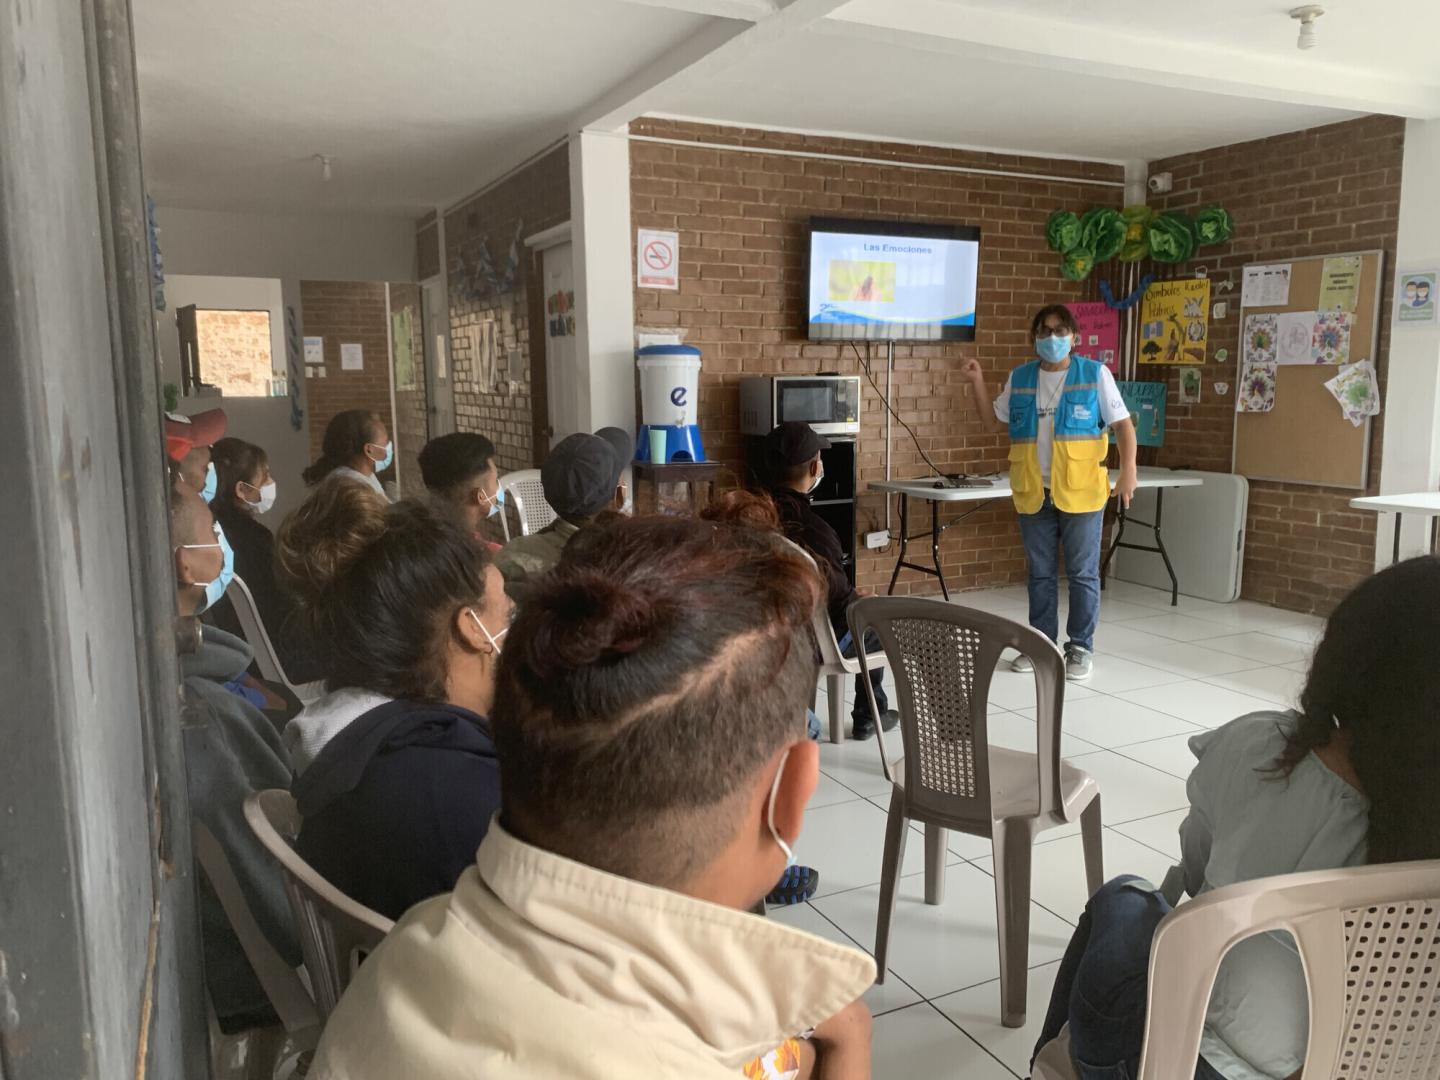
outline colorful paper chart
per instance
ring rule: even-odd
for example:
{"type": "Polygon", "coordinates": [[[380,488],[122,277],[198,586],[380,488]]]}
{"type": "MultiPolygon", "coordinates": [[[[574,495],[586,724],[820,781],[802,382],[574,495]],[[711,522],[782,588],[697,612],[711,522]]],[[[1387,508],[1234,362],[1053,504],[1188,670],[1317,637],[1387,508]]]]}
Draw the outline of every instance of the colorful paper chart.
{"type": "Polygon", "coordinates": [[[1313,335],[1313,362],[1317,364],[1336,365],[1349,363],[1351,334],[1353,314],[1341,311],[1320,312],[1316,319],[1313,335]]]}
{"type": "Polygon", "coordinates": [[[1119,312],[1111,308],[1103,301],[1074,303],[1067,305],[1079,325],[1074,350],[1080,355],[1101,362],[1113,372],[1118,371],[1118,356],[1120,333],[1120,323],[1119,312]]]}
{"type": "Polygon", "coordinates": [[[1157,281],[1149,286],[1142,299],[1140,315],[1141,333],[1139,359],[1141,364],[1180,364],[1191,365],[1205,362],[1207,352],[1210,281],[1204,278],[1157,281]]]}
{"type": "Polygon", "coordinates": [[[1258,360],[1245,363],[1237,393],[1237,412],[1268,412],[1274,408],[1275,403],[1277,363],[1272,360],[1258,360]]]}
{"type": "Polygon", "coordinates": [[[1248,315],[1245,321],[1242,344],[1242,368],[1254,363],[1275,362],[1277,358],[1277,317],[1273,314],[1248,315]]]}
{"type": "Polygon", "coordinates": [[[1136,433],[1137,443],[1143,446],[1162,446],[1164,442],[1166,400],[1169,382],[1133,381],[1120,381],[1116,383],[1130,412],[1136,433]]]}
{"type": "Polygon", "coordinates": [[[1340,404],[1344,417],[1358,428],[1369,417],[1380,413],[1380,398],[1375,369],[1367,359],[1356,363],[1342,366],[1336,376],[1325,383],[1326,387],[1340,404]]]}

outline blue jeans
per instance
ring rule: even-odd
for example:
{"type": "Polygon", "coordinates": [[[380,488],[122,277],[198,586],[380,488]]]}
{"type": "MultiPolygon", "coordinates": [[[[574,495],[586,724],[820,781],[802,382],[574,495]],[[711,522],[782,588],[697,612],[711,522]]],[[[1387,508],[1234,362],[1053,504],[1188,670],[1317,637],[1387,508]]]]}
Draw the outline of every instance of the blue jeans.
{"type": "MultiPolygon", "coordinates": [[[[865,691],[865,673],[858,673],[855,679],[855,702],[852,712],[852,722],[862,728],[878,722],[879,718],[872,720],[865,691]]],[[[869,672],[869,679],[873,688],[876,706],[882,715],[888,708],[888,698],[883,687],[884,668],[876,667],[869,672]]],[[[842,656],[848,658],[856,657],[856,653],[852,635],[847,631],[837,640],[842,656]]],[[[877,635],[872,631],[868,631],[865,640],[867,654],[880,651],[882,647],[877,635]]]]}
{"type": "Polygon", "coordinates": [[[1063,547],[1069,589],[1069,610],[1067,624],[1068,643],[1091,652],[1099,616],[1100,594],[1100,551],[1104,510],[1076,515],[1059,511],[1047,490],[1042,508],[1036,513],[1019,515],[1020,530],[1028,567],[1029,624],[1058,643],[1058,576],[1059,554],[1063,547]]]}
{"type": "MultiPolygon", "coordinates": [[[[1128,1080],[1138,1075],[1146,1015],[1148,966],[1155,929],[1171,908],[1160,892],[1142,879],[1124,875],[1102,886],[1089,901],[1060,965],[1036,1054],[1069,1022],[1072,1060],[1080,1080],[1128,1080]]],[[[1203,1058],[1196,1059],[1195,1080],[1224,1080],[1203,1058]]]]}

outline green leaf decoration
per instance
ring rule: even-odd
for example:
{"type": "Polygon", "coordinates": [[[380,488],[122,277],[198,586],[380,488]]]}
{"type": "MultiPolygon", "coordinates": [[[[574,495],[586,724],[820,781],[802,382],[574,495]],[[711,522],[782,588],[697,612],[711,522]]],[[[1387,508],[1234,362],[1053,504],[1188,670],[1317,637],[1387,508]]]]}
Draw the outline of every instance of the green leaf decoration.
{"type": "Polygon", "coordinates": [[[1196,215],[1194,221],[1197,245],[1206,246],[1223,243],[1229,240],[1233,233],[1233,221],[1229,212],[1217,205],[1200,210],[1196,215]]]}
{"type": "Polygon", "coordinates": [[[1156,214],[1146,205],[1133,205],[1123,208],[1120,216],[1125,225],[1125,237],[1117,257],[1123,262],[1135,262],[1150,256],[1150,246],[1148,228],[1156,214]]]}
{"type": "Polygon", "coordinates": [[[1149,225],[1147,229],[1151,257],[1158,263],[1181,263],[1191,258],[1195,250],[1195,238],[1194,227],[1188,217],[1179,212],[1167,211],[1157,216],[1149,225]]]}
{"type": "Polygon", "coordinates": [[[1080,244],[1093,252],[1096,261],[1104,261],[1114,258],[1122,249],[1126,241],[1127,226],[1119,211],[1113,208],[1096,208],[1087,212],[1081,219],[1082,234],[1080,244]]]}
{"type": "Polygon", "coordinates": [[[1046,228],[1046,239],[1051,249],[1062,254],[1068,252],[1080,243],[1082,233],[1080,219],[1072,211],[1056,210],[1048,218],[1046,228]]]}
{"type": "Polygon", "coordinates": [[[1076,281],[1083,280],[1090,274],[1094,267],[1096,261],[1094,252],[1082,245],[1077,245],[1061,255],[1060,274],[1068,280],[1076,281]]]}

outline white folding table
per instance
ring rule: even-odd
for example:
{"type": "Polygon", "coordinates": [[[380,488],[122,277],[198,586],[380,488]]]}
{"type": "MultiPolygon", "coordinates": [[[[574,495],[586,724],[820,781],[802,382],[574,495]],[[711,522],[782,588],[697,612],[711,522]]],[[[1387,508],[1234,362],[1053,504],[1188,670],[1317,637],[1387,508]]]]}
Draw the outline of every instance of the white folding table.
{"type": "Polygon", "coordinates": [[[1400,561],[1401,534],[1401,521],[1404,514],[1420,514],[1431,518],[1431,529],[1430,548],[1433,553],[1436,545],[1437,517],[1440,517],[1440,492],[1420,492],[1416,493],[1362,497],[1351,500],[1350,507],[1380,513],[1391,513],[1395,515],[1392,564],[1400,561]]]}
{"type": "MultiPolygon", "coordinates": [[[[892,595],[901,569],[913,569],[938,579],[944,598],[949,599],[948,589],[940,563],[940,539],[944,531],[995,500],[1012,496],[1008,479],[996,478],[980,486],[952,487],[945,481],[933,477],[907,480],[873,481],[868,484],[869,491],[900,495],[900,549],[888,591],[892,595]],[[931,527],[929,532],[909,535],[909,500],[913,498],[931,503],[931,527]],[[909,542],[931,538],[932,567],[907,560],[909,542]],[[972,503],[971,508],[943,525],[940,520],[941,503],[972,503]]],[[[1123,541],[1128,520],[1125,508],[1117,507],[1117,529],[1102,561],[1102,588],[1111,558],[1119,547],[1158,553],[1163,559],[1172,584],[1172,605],[1178,604],[1178,581],[1161,536],[1164,489],[1201,486],[1202,480],[1182,472],[1146,468],[1138,471],[1138,488],[1157,488],[1155,522],[1132,521],[1151,530],[1155,541],[1154,547],[1123,541]]],[[[1118,478],[1118,471],[1112,470],[1110,476],[1112,486],[1118,478]]]]}

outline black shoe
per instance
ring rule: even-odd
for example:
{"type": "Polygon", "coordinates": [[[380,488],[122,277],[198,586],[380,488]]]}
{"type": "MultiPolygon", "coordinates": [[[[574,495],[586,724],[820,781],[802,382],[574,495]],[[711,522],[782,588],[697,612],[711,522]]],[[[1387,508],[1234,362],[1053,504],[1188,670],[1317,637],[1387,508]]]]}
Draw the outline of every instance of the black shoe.
{"type": "Polygon", "coordinates": [[[776,886],[766,897],[765,903],[770,906],[789,906],[807,901],[813,897],[818,887],[819,875],[816,869],[799,865],[787,868],[776,886]]]}
{"type": "Polygon", "coordinates": [[[855,741],[865,741],[875,736],[875,725],[868,720],[862,721],[853,721],[851,738],[855,741]]]}
{"type": "Polygon", "coordinates": [[[881,725],[883,730],[888,732],[896,728],[900,722],[900,718],[897,710],[890,709],[883,712],[881,719],[881,725]]]}

